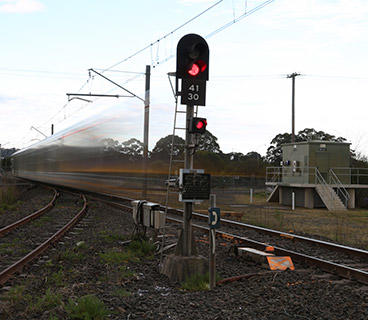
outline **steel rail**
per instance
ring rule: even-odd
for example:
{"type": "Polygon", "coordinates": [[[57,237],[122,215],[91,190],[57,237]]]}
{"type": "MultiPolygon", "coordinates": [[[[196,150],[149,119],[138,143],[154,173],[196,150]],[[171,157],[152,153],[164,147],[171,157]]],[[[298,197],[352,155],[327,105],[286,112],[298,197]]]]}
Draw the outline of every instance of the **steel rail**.
{"type": "MultiPolygon", "coordinates": [[[[368,251],[361,249],[342,245],[334,243],[321,240],[315,239],[280,231],[247,224],[240,222],[227,219],[221,219],[221,223],[232,225],[257,231],[262,233],[269,234],[273,236],[279,236],[287,238],[298,241],[315,244],[321,246],[337,251],[340,251],[351,255],[358,256],[363,258],[368,259],[368,251]]],[[[198,213],[193,212],[193,215],[202,219],[203,220],[207,220],[208,216],[198,213]]],[[[173,210],[182,211],[177,209],[173,210]]]]}
{"type": "MultiPolygon", "coordinates": [[[[308,264],[312,266],[318,266],[321,270],[338,275],[344,278],[356,280],[365,284],[368,284],[368,272],[332,262],[279,247],[273,246],[277,255],[287,255],[291,257],[296,261],[300,261],[308,264]]],[[[303,241],[316,244],[348,253],[367,258],[368,256],[368,251],[360,249],[345,246],[324,241],[305,237],[266,228],[250,225],[235,221],[222,218],[221,223],[235,225],[239,227],[247,228],[273,235],[282,236],[300,241],[303,241]]],[[[96,200],[105,202],[118,207],[131,210],[131,206],[126,205],[108,200],[106,198],[116,200],[131,201],[132,199],[110,194],[101,194],[88,192],[94,195],[89,198],[96,200]],[[101,196],[105,198],[101,200],[101,196]]],[[[216,233],[232,238],[258,249],[263,250],[269,245],[255,240],[221,231],[217,231],[216,233]]],[[[169,207],[168,213],[182,214],[182,210],[169,207]]],[[[203,214],[193,212],[194,216],[207,220],[207,216],[203,214]]],[[[178,223],[182,223],[182,220],[167,216],[167,219],[178,223]]],[[[193,227],[208,231],[208,227],[193,224],[193,227]]]]}
{"type": "MultiPolygon", "coordinates": [[[[332,262],[286,249],[277,246],[273,246],[275,251],[274,251],[276,255],[290,256],[293,260],[305,263],[312,266],[316,266],[326,272],[338,275],[344,278],[353,279],[365,284],[368,284],[368,272],[332,262]]],[[[269,244],[254,240],[241,236],[222,231],[216,230],[217,235],[221,234],[228,238],[237,240],[240,242],[248,245],[259,250],[264,250],[269,244]]],[[[133,207],[108,200],[98,198],[92,196],[91,199],[92,199],[104,202],[117,207],[132,210],[133,207]]],[[[207,232],[210,228],[196,224],[192,224],[193,227],[199,229],[204,230],[207,232]]],[[[183,220],[167,216],[166,219],[177,223],[182,223],[183,220]]],[[[223,222],[225,220],[229,223],[233,224],[235,223],[244,228],[244,224],[238,222],[224,219],[220,221],[223,222]]],[[[281,232],[265,228],[257,227],[271,232],[274,234],[286,234],[281,232]]],[[[204,214],[193,213],[194,215],[208,218],[204,214]]],[[[181,210],[170,208],[170,211],[180,212],[181,210]]],[[[337,245],[339,248],[342,247],[347,250],[349,247],[337,245]]],[[[299,236],[300,240],[304,239],[308,240],[308,238],[299,236]]],[[[113,198],[111,195],[103,195],[105,196],[113,198]]],[[[286,235],[294,236],[291,233],[286,235]]],[[[325,242],[317,240],[323,244],[325,242]]],[[[254,227],[250,225],[245,225],[245,226],[254,227]]],[[[357,249],[359,252],[364,250],[357,249]]]]}
{"type": "Polygon", "coordinates": [[[82,196],[84,203],[83,208],[65,225],[58,231],[48,239],[45,241],[35,249],[19,260],[4,270],[0,274],[0,285],[3,285],[6,281],[10,279],[14,273],[22,269],[25,265],[33,260],[47,250],[50,245],[56,242],[71,228],[81,219],[86,212],[87,206],[87,202],[86,198],[83,194],[82,196]]]}
{"type": "MultiPolygon", "coordinates": [[[[281,247],[273,246],[276,254],[281,255],[290,256],[293,260],[306,263],[312,266],[318,266],[321,270],[338,275],[344,278],[353,279],[365,284],[368,284],[368,272],[332,262],[318,258],[282,248],[281,247]]],[[[230,238],[246,244],[251,246],[259,250],[264,250],[269,244],[264,243],[244,237],[217,230],[216,233],[218,235],[220,234],[225,236],[226,238],[230,238]]],[[[207,227],[196,224],[192,224],[193,227],[202,230],[208,231],[210,229],[207,227]]],[[[170,217],[165,218],[177,223],[182,223],[182,220],[170,217]]]]}
{"type": "MultiPolygon", "coordinates": [[[[258,232],[268,234],[274,236],[285,237],[293,240],[321,246],[333,250],[343,252],[350,255],[357,256],[363,258],[368,259],[368,251],[363,249],[355,248],[334,243],[326,241],[315,239],[310,238],[299,235],[266,228],[248,224],[232,220],[226,219],[221,219],[221,223],[257,231],[258,232]]],[[[132,201],[134,199],[126,198],[109,194],[94,194],[98,197],[93,199],[103,201],[97,196],[101,195],[106,198],[114,200],[132,201]]],[[[168,209],[168,213],[171,213],[179,215],[183,215],[183,210],[170,207],[168,209]]],[[[193,212],[192,215],[202,220],[208,221],[208,216],[204,214],[193,212]]],[[[161,210],[165,210],[163,206],[161,206],[161,210]]],[[[105,202],[109,202],[111,200],[104,200],[105,202]]],[[[127,204],[122,206],[128,208],[127,204]]],[[[119,205],[118,202],[114,204],[119,205]]]]}
{"type": "Polygon", "coordinates": [[[45,213],[53,207],[57,197],[59,196],[59,194],[56,190],[56,189],[52,188],[54,192],[54,194],[53,198],[46,206],[31,214],[11,224],[0,229],[0,238],[4,236],[7,233],[11,231],[24,224],[25,224],[38,217],[45,213]]]}

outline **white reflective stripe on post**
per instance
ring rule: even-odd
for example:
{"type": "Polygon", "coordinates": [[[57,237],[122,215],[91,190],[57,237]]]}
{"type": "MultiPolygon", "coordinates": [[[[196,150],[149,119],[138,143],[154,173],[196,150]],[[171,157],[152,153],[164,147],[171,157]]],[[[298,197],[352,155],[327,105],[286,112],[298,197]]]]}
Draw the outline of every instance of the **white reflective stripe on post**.
{"type": "Polygon", "coordinates": [[[210,231],[211,237],[210,242],[211,240],[212,248],[212,253],[214,256],[216,247],[215,242],[216,238],[215,233],[215,229],[211,229],[210,231]]]}
{"type": "Polygon", "coordinates": [[[295,210],[295,194],[296,193],[292,192],[292,210],[295,210]]]}
{"type": "Polygon", "coordinates": [[[250,192],[250,203],[253,203],[253,190],[251,187],[250,192]]]}

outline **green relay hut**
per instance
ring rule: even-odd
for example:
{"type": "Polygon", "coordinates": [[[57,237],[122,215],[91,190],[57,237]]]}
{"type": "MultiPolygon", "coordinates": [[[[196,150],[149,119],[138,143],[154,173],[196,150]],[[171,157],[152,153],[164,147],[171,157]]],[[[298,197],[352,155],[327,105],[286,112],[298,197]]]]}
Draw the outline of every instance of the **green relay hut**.
{"type": "Polygon", "coordinates": [[[306,142],[290,143],[282,145],[282,160],[279,167],[268,167],[266,171],[266,185],[274,188],[267,201],[278,202],[284,205],[291,205],[294,193],[295,205],[308,208],[321,208],[326,207],[330,210],[345,210],[348,208],[363,207],[368,205],[368,169],[362,168],[352,168],[350,164],[350,144],[345,142],[313,141],[304,141],[306,142]]]}

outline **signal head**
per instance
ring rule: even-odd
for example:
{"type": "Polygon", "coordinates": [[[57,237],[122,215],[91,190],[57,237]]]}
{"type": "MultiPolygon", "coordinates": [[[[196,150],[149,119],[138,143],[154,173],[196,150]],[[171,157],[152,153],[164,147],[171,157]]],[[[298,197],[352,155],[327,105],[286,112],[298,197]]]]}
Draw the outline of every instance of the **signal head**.
{"type": "Polygon", "coordinates": [[[189,34],[181,38],[177,46],[177,60],[176,77],[183,79],[191,79],[208,80],[209,51],[208,45],[206,41],[200,36],[195,34],[189,34]]]}
{"type": "Polygon", "coordinates": [[[191,120],[189,129],[189,133],[196,133],[203,134],[206,132],[207,120],[204,118],[193,117],[191,120]]]}

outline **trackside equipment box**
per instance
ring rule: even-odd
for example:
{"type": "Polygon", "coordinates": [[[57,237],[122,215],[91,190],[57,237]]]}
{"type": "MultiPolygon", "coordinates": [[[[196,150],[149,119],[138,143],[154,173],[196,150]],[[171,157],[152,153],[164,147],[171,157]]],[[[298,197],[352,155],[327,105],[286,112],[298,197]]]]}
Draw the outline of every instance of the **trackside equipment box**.
{"type": "Polygon", "coordinates": [[[184,202],[192,202],[204,200],[208,200],[210,197],[210,174],[205,174],[203,169],[180,169],[179,182],[179,186],[180,192],[179,197],[179,201],[184,202]]]}
{"type": "Polygon", "coordinates": [[[160,210],[160,205],[156,203],[148,202],[144,200],[134,200],[131,202],[133,209],[133,219],[135,224],[153,228],[157,229],[164,228],[165,224],[166,217],[165,212],[160,210]]]}

